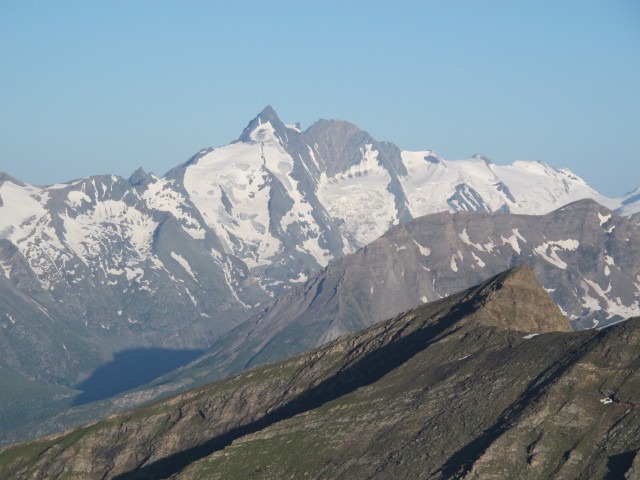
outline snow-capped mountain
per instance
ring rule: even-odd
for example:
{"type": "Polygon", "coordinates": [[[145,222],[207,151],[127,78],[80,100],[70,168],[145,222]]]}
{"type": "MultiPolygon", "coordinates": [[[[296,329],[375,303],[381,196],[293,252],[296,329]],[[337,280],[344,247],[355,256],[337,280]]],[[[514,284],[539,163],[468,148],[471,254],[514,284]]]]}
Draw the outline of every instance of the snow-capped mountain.
{"type": "MultiPolygon", "coordinates": [[[[454,161],[443,160],[431,151],[407,152],[388,142],[379,142],[349,122],[322,119],[303,131],[296,125],[284,125],[269,106],[247,125],[238,139],[227,146],[204,149],[160,178],[139,169],[128,179],[110,175],[95,176],[41,188],[0,173],[0,343],[3,352],[0,371],[19,392],[39,392],[39,410],[51,404],[52,395],[68,406],[79,382],[119,351],[138,348],[201,349],[214,345],[219,336],[260,313],[291,288],[311,280],[325,265],[372,242],[391,228],[430,213],[472,211],[491,213],[544,214],[577,199],[590,198],[629,218],[636,231],[640,225],[640,189],[619,199],[605,198],[572,173],[537,162],[519,162],[501,167],[480,156],[454,161]]],[[[604,320],[618,307],[623,315],[634,291],[634,278],[614,280],[610,291],[606,279],[578,278],[599,285],[576,293],[569,315],[580,316],[582,303],[597,312],[578,326],[589,328],[591,319],[604,320]]],[[[405,308],[433,294],[444,295],[446,282],[463,289],[477,279],[475,268],[487,275],[474,257],[492,266],[484,252],[460,249],[461,259],[449,258],[428,283],[416,282],[405,308]],[[464,284],[454,284],[452,277],[465,278],[464,284]]],[[[552,260],[561,259],[574,243],[548,244],[523,235],[530,246],[535,243],[552,260]]],[[[22,396],[11,394],[15,405],[0,415],[0,430],[22,415],[22,396]]],[[[616,262],[606,267],[616,276],[617,269],[630,270],[627,257],[619,255],[613,242],[607,255],[616,262]]],[[[398,306],[396,301],[380,294],[371,305],[398,306]]],[[[481,233],[468,228],[469,242],[479,245],[481,233]]],[[[324,336],[359,325],[357,321],[350,327],[336,324],[324,336]]],[[[496,246],[493,253],[509,251],[510,241],[496,246]]],[[[436,251],[436,246],[420,243],[421,249],[436,251]]],[[[392,263],[400,251],[388,250],[392,263]]],[[[560,238],[589,242],[574,235],[560,238]]],[[[495,261],[496,269],[512,266],[495,261]]]]}
{"type": "MultiPolygon", "coordinates": [[[[537,162],[521,162],[499,167],[480,155],[467,160],[445,161],[431,151],[407,152],[388,142],[379,142],[352,124],[337,120],[320,120],[303,132],[298,126],[283,124],[271,107],[266,107],[246,128],[237,141],[222,147],[205,149],[161,178],[138,170],[128,180],[115,176],[97,176],[46,187],[31,186],[4,174],[0,179],[0,237],[15,245],[52,301],[77,322],[113,343],[114,348],[138,344],[189,347],[205,346],[216,336],[262,308],[293,285],[304,281],[327,263],[374,240],[392,226],[429,213],[444,211],[473,211],[542,214],[575,200],[589,197],[628,216],[640,210],[638,191],[620,199],[605,198],[572,173],[537,162]]],[[[13,275],[11,262],[3,260],[5,277],[13,275]]]]}

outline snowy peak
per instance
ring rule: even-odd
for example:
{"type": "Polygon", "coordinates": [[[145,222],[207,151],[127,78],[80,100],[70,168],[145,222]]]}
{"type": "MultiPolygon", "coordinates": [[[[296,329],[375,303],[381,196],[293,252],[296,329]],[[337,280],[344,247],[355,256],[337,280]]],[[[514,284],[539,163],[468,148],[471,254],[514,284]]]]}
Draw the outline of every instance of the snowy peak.
{"type": "Polygon", "coordinates": [[[137,186],[141,186],[153,180],[155,177],[151,174],[146,173],[140,166],[139,168],[135,170],[128,180],[131,185],[135,187],[137,186]]]}
{"type": "Polygon", "coordinates": [[[249,142],[253,141],[260,142],[271,139],[277,139],[282,142],[286,142],[285,132],[287,128],[278,117],[274,109],[268,104],[245,128],[237,141],[240,142],[249,142]]]}
{"type": "Polygon", "coordinates": [[[1,185],[6,182],[10,182],[22,187],[25,187],[26,185],[25,183],[4,172],[0,172],[0,185],[1,185]]]}

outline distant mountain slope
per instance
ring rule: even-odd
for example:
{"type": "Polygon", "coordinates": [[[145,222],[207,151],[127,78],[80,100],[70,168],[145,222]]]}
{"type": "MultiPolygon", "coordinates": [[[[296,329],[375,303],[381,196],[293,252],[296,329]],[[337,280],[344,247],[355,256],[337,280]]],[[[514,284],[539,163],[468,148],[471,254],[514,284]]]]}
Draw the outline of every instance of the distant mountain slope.
{"type": "Polygon", "coordinates": [[[144,479],[149,478],[228,479],[239,478],[407,478],[419,471],[426,478],[485,478],[510,474],[519,478],[621,478],[639,468],[640,418],[636,408],[640,383],[638,364],[640,323],[637,319],[599,331],[573,332],[538,284],[529,267],[518,267],[469,290],[426,305],[293,358],[253,369],[234,377],[66,433],[0,450],[0,476],[18,478],[144,479]]]}
{"type": "Polygon", "coordinates": [[[304,284],[283,295],[267,310],[228,333],[205,356],[188,368],[215,377],[230,374],[251,366],[277,359],[314,347],[345,333],[357,330],[419,304],[452,294],[514,265],[523,263],[533,266],[541,283],[577,329],[601,326],[640,314],[640,234],[634,222],[618,215],[590,200],[582,200],[543,216],[443,213],[426,216],[398,226],[362,249],[335,262],[304,284]]]}

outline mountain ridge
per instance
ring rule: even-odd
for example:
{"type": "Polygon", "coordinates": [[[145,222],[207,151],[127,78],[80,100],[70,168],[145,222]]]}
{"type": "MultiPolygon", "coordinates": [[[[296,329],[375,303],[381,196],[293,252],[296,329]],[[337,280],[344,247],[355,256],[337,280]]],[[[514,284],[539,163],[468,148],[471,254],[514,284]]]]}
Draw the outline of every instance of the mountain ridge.
{"type": "MultiPolygon", "coordinates": [[[[446,161],[431,151],[407,152],[388,142],[379,142],[353,124],[336,120],[320,120],[305,130],[283,123],[272,108],[265,108],[244,130],[236,142],[220,147],[203,149],[161,177],[136,169],[128,179],[113,175],[98,175],[44,187],[27,184],[4,173],[0,178],[0,254],[2,290],[0,297],[0,343],[6,346],[0,365],[28,382],[45,382],[45,388],[63,389],[68,395],[99,366],[125,351],[144,348],[207,349],[232,330],[261,312],[282,295],[313,278],[326,265],[369,244],[392,227],[435,211],[543,212],[582,196],[598,199],[631,215],[640,204],[632,193],[625,200],[604,198],[570,172],[534,162],[518,162],[501,167],[478,155],[468,160],[446,161]],[[46,340],[40,332],[42,323],[52,335],[46,340]],[[42,358],[52,362],[44,371],[42,358]]],[[[624,255],[608,254],[617,265],[603,265],[598,255],[591,263],[620,279],[609,290],[605,279],[571,287],[580,289],[567,313],[579,317],[582,302],[595,312],[593,319],[603,322],[615,308],[632,306],[635,277],[627,275],[624,257],[633,258],[632,249],[621,245],[614,229],[611,245],[624,255]]],[[[475,262],[463,273],[463,260],[450,257],[439,271],[445,278],[419,283],[424,290],[403,295],[403,299],[378,297],[375,301],[397,306],[395,313],[436,295],[452,293],[456,282],[449,277],[465,274],[477,280],[475,262]],[[452,290],[438,290],[438,283],[449,284],[452,290]]],[[[368,310],[349,298],[335,307],[346,313],[314,342],[328,340],[361,326],[368,310]]],[[[537,245],[551,262],[566,255],[566,244],[537,245]]],[[[419,260],[432,245],[407,245],[419,260]]],[[[5,422],[19,418],[8,410],[0,412],[0,426],[5,422]]],[[[401,273],[389,268],[389,280],[401,285],[401,273]]],[[[514,245],[519,245],[512,231],[503,234],[514,245]]],[[[593,326],[586,316],[582,327],[593,326]]],[[[487,252],[472,252],[482,259],[487,252]]],[[[570,297],[557,290],[555,297],[570,297]]]]}
{"type": "Polygon", "coordinates": [[[635,408],[638,398],[637,356],[640,318],[601,331],[559,332],[553,328],[568,328],[566,321],[549,324],[547,308],[538,309],[538,301],[549,301],[529,267],[519,267],[470,289],[422,306],[289,359],[272,363],[124,414],[120,414],[70,432],[0,449],[0,472],[20,478],[37,475],[129,480],[148,478],[283,478],[398,478],[420,470],[430,478],[476,478],[507,471],[531,478],[570,478],[588,470],[603,477],[613,470],[611,458],[625,454],[623,474],[636,465],[640,439],[633,433],[640,421],[635,408]],[[520,325],[517,314],[530,313],[540,333],[534,338],[520,325]],[[519,330],[509,330],[492,325],[497,313],[519,330]],[[518,313],[513,311],[513,294],[518,295],[525,291],[518,313]],[[620,434],[607,437],[601,434],[615,425],[620,434]],[[575,377],[583,371],[591,371],[591,376],[575,377]],[[502,288],[515,289],[500,296],[502,288]],[[577,461],[589,457],[588,465],[577,461]]]}

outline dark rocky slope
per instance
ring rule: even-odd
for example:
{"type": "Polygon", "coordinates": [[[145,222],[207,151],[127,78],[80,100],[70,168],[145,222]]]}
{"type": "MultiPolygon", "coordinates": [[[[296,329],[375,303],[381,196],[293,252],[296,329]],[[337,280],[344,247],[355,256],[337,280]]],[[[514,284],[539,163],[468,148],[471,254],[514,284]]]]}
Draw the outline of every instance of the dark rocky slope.
{"type": "Polygon", "coordinates": [[[290,359],[262,366],[168,399],[60,435],[9,447],[0,451],[0,476],[12,478],[104,478],[108,479],[163,478],[207,479],[252,478],[631,478],[640,469],[640,420],[636,408],[640,395],[640,318],[599,331],[570,332],[570,327],[536,281],[531,268],[519,266],[476,287],[423,306],[290,359]]]}

